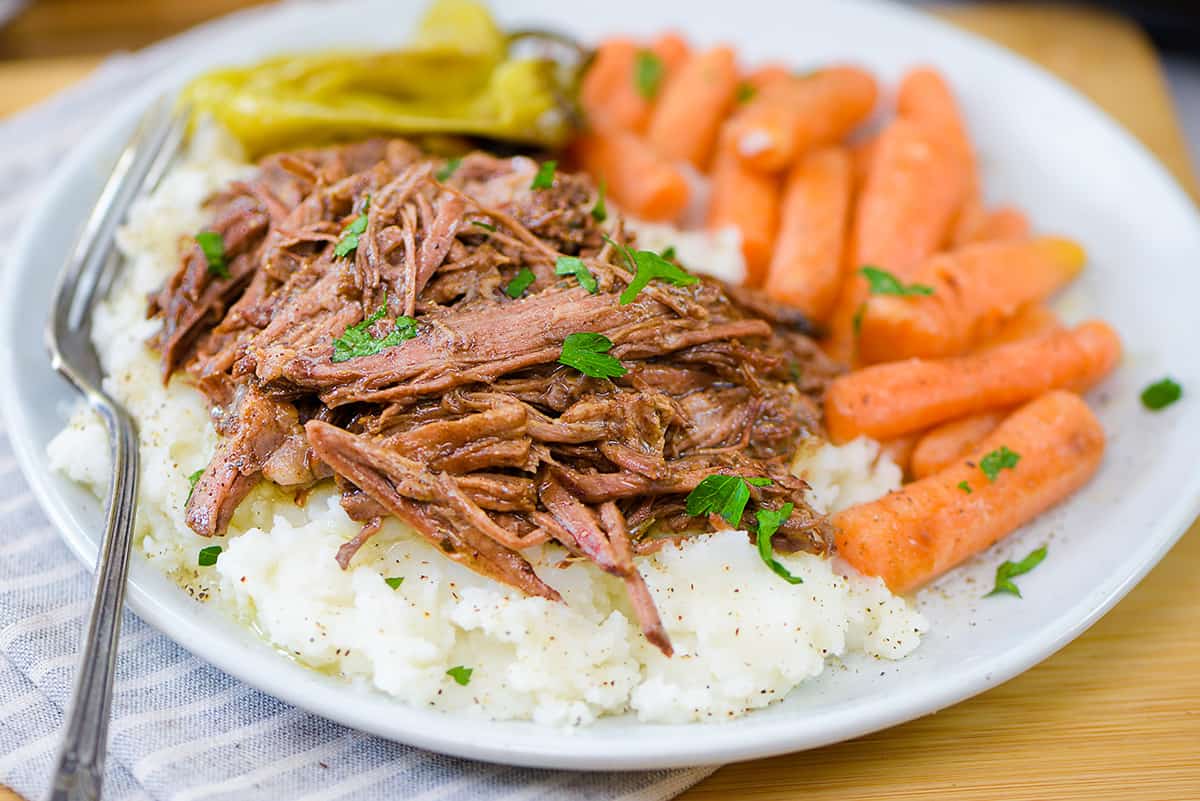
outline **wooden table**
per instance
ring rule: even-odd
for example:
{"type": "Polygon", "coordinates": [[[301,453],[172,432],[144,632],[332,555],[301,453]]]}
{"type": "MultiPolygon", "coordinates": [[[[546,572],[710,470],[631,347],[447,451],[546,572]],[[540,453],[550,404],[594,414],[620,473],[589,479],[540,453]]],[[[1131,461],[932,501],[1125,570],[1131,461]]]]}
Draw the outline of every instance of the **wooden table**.
{"type": "MultiPolygon", "coordinates": [[[[1035,669],[976,698],[920,720],[850,742],[793,755],[728,766],[681,797],[687,801],[804,799],[808,801],[1049,800],[1196,801],[1200,796],[1200,525],[1196,525],[1150,576],[1089,632],[1035,669]]],[[[1188,155],[1154,50],[1137,28],[1106,14],[1062,8],[1007,5],[948,9],[943,16],[1036,60],[1085,92],[1139,137],[1195,197],[1200,198],[1188,155]]],[[[211,16],[251,3],[243,0],[41,0],[0,36],[0,117],[82,78],[111,49],[139,47],[211,16]]]]}

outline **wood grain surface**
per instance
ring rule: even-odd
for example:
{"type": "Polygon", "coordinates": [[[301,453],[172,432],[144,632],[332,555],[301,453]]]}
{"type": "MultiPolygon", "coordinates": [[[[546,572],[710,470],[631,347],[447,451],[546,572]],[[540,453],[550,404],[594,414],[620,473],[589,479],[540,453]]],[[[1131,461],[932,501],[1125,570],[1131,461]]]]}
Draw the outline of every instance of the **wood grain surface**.
{"type": "MultiPolygon", "coordinates": [[[[917,721],[846,743],[792,755],[727,766],[680,797],[685,800],[810,801],[1094,801],[1200,801],[1200,537],[1199,523],[1128,597],[1083,636],[1038,667],[978,697],[917,721]]],[[[1077,8],[1005,4],[941,9],[944,18],[1005,45],[1048,68],[1097,102],[1147,145],[1196,199],[1200,194],[1155,50],[1140,31],[1116,16],[1077,8]]],[[[40,0],[0,35],[0,117],[83,78],[108,52],[142,46],[213,16],[253,3],[240,0],[40,0]]],[[[21,801],[0,788],[0,801],[21,801]]]]}

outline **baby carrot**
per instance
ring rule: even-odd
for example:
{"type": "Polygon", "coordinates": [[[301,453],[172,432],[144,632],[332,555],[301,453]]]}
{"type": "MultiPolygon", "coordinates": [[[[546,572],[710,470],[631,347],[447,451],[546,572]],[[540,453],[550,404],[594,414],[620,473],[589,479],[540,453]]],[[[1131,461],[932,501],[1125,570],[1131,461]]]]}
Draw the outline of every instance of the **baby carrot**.
{"type": "Polygon", "coordinates": [[[668,160],[689,162],[698,169],[706,168],[711,157],[720,126],[734,101],[738,83],[738,74],[734,51],[727,47],[716,47],[693,56],[684,63],[665,85],[651,114],[646,136],[652,146],[668,160]]]}
{"type": "Polygon", "coordinates": [[[914,450],[922,435],[918,432],[894,438],[880,443],[881,453],[886,455],[901,469],[902,475],[907,476],[911,474],[911,461],[914,450]]]}
{"type": "MultiPolygon", "coordinates": [[[[766,64],[752,71],[745,77],[744,83],[756,93],[760,92],[772,83],[792,78],[792,71],[785,66],[778,64],[766,64]]],[[[753,93],[746,101],[753,99],[753,93]]]]}
{"type": "Polygon", "coordinates": [[[649,120],[654,102],[669,77],[688,56],[687,44],[678,35],[666,34],[644,49],[628,38],[612,38],[601,43],[593,60],[583,78],[580,88],[580,102],[589,124],[609,128],[615,127],[640,132],[644,130],[649,120]]]}
{"type": "Polygon", "coordinates": [[[875,78],[863,69],[850,66],[834,66],[811,74],[773,83],[766,87],[730,120],[730,133],[739,156],[752,168],[769,172],[784,169],[800,154],[809,149],[838,142],[870,115],[879,93],[875,78]]]}
{"type": "Polygon", "coordinates": [[[835,378],[827,389],[824,406],[826,426],[832,441],[842,444],[862,434],[882,441],[974,413],[1016,405],[1052,389],[1064,388],[1081,392],[1097,383],[1114,368],[1121,355],[1121,342],[1115,331],[1103,321],[1089,321],[1069,330],[994,348],[985,352],[944,359],[914,359],[871,366],[835,378]]]}
{"type": "Polygon", "coordinates": [[[778,223],[781,191],[776,177],[746,167],[726,139],[719,144],[711,176],[711,191],[706,225],[712,230],[732,226],[739,231],[747,272],[746,283],[751,286],[761,286],[767,269],[778,223]]]}
{"type": "Polygon", "coordinates": [[[914,280],[933,291],[928,295],[904,297],[877,294],[867,301],[861,317],[858,354],[865,364],[915,357],[953,356],[966,352],[975,341],[994,330],[1024,305],[1044,300],[1077,276],[1086,258],[1083,249],[1069,240],[1047,237],[1037,239],[984,242],[934,257],[915,274],[914,280]]]}
{"type": "Polygon", "coordinates": [[[935,69],[928,67],[919,67],[909,71],[902,79],[897,92],[897,114],[926,126],[928,130],[938,133],[948,145],[955,149],[959,157],[970,163],[967,167],[973,171],[974,155],[968,132],[960,110],[949,86],[942,76],[935,69]]]}
{"type": "Polygon", "coordinates": [[[879,139],[878,135],[871,135],[854,143],[849,146],[852,160],[854,184],[856,192],[864,186],[870,171],[874,156],[876,152],[879,139]]]}
{"type": "Polygon", "coordinates": [[[679,34],[672,32],[667,32],[656,38],[650,49],[661,60],[665,75],[672,76],[687,61],[691,54],[688,44],[679,34]]]}
{"type": "Polygon", "coordinates": [[[972,241],[978,242],[1004,240],[1015,240],[1028,238],[1031,234],[1031,227],[1027,216],[1019,209],[1009,206],[1005,206],[987,212],[981,221],[979,226],[973,233],[972,241]]]}
{"type": "Polygon", "coordinates": [[[677,217],[687,205],[689,194],[688,182],[681,171],[658,155],[644,140],[629,131],[613,128],[605,129],[595,127],[576,138],[570,151],[577,163],[598,181],[603,180],[610,197],[623,209],[643,219],[655,221],[670,221],[677,217]]]}
{"type": "Polygon", "coordinates": [[[840,283],[844,245],[850,207],[852,171],[849,153],[845,147],[832,147],[813,151],[802,157],[790,171],[785,182],[779,228],[764,287],[767,293],[776,300],[798,308],[813,320],[824,320],[832,308],[840,283]]]}
{"type": "Polygon", "coordinates": [[[881,577],[893,592],[906,593],[922,586],[1036,517],[1087,483],[1099,466],[1105,447],[1104,429],[1086,404],[1072,393],[1058,391],[1045,394],[1012,414],[965,460],[874,501],[848,508],[832,518],[838,553],[864,574],[881,577]],[[1000,471],[992,481],[978,466],[984,455],[1003,447],[1020,456],[1014,467],[1000,471]]]}
{"type": "Polygon", "coordinates": [[[973,351],[982,351],[996,346],[1038,337],[1062,330],[1063,326],[1055,313],[1040,303],[1025,305],[1013,316],[1004,322],[994,331],[979,340],[973,347],[973,351]]]}
{"type": "Polygon", "coordinates": [[[940,471],[968,454],[1008,416],[1009,409],[983,412],[938,425],[921,435],[911,453],[909,464],[913,478],[921,479],[940,471]]]}

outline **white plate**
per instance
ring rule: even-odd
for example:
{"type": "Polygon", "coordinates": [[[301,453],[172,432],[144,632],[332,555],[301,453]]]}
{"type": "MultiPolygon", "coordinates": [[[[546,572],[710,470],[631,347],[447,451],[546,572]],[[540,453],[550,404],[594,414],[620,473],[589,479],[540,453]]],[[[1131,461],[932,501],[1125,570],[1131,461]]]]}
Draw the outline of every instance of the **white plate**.
{"type": "MultiPolygon", "coordinates": [[[[293,665],[213,610],[192,601],[139,557],[133,562],[129,602],[137,613],[199,656],[268,693],[345,724],[436,751],[511,764],[582,769],[634,769],[714,763],[777,754],[854,737],[935,711],[1009,679],[1048,656],[1094,623],[1162,557],[1199,511],[1200,360],[1194,351],[1200,293],[1200,222],[1190,201],[1155,160],[1128,135],[1069,88],[1000,49],[904,8],[870,2],[778,3],[773,0],[567,3],[556,0],[506,2],[499,15],[504,23],[560,27],[589,39],[622,30],[641,34],[675,26],[699,42],[733,41],[748,63],[777,57],[803,67],[842,58],[863,62],[891,82],[913,62],[932,62],[950,75],[967,111],[991,198],[1019,203],[1041,229],[1075,236],[1092,254],[1088,270],[1062,303],[1069,317],[1102,316],[1124,335],[1128,353],[1120,371],[1090,398],[1111,435],[1109,452],[1097,479],[1066,505],[969,565],[924,601],[935,628],[915,654],[898,664],[860,661],[829,671],[775,706],[730,723],[680,726],[644,725],[626,716],[566,734],[527,723],[490,723],[410,708],[293,665]],[[1021,581],[1025,598],[978,599],[997,562],[1051,539],[1047,562],[1021,581]],[[1192,394],[1162,414],[1147,413],[1137,401],[1141,387],[1169,372],[1192,394]]],[[[418,7],[380,2],[373,13],[306,5],[284,7],[215,42],[201,61],[180,63],[118,109],[61,167],[12,250],[0,320],[0,394],[18,459],[45,509],[79,557],[93,561],[102,514],[94,497],[46,469],[45,445],[62,425],[75,397],[50,370],[39,342],[51,283],[114,158],[148,99],[211,63],[263,55],[286,43],[289,48],[402,43],[418,7]]]]}

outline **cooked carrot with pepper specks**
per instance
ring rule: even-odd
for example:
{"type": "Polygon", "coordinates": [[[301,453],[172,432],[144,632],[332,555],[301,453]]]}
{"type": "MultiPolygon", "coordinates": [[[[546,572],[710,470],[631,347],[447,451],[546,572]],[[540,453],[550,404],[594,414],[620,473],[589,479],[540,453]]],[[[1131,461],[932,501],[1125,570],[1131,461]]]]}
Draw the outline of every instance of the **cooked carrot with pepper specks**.
{"type": "Polygon", "coordinates": [[[968,454],[1008,416],[1010,410],[996,410],[976,414],[938,425],[921,435],[911,452],[909,467],[913,477],[920,479],[940,471],[968,454]]]}
{"type": "Polygon", "coordinates": [[[572,144],[571,152],[575,160],[598,181],[604,180],[607,192],[623,209],[643,219],[655,221],[669,221],[675,219],[687,205],[690,190],[686,178],[678,168],[661,157],[642,139],[631,132],[615,128],[595,129],[578,136],[572,144]]]}
{"type": "Polygon", "coordinates": [[[867,301],[861,320],[858,352],[862,362],[873,363],[915,357],[937,357],[963,354],[978,340],[992,332],[1025,305],[1042,301],[1071,281],[1081,270],[1086,257],[1082,248],[1070,240],[1043,236],[1037,239],[984,242],[934,257],[916,274],[914,280],[933,289],[930,295],[910,297],[874,296],[867,301]]]}
{"type": "Polygon", "coordinates": [[[731,226],[738,230],[747,271],[746,285],[761,286],[765,276],[778,224],[781,195],[779,181],[773,176],[746,167],[724,137],[718,148],[711,176],[711,193],[707,218],[708,228],[715,229],[731,226]]]}
{"type": "Polygon", "coordinates": [[[788,174],[784,187],[779,230],[767,274],[764,289],[773,299],[798,308],[813,320],[823,321],[830,313],[839,288],[852,189],[852,167],[848,150],[842,146],[813,151],[801,158],[788,174]]]}
{"type": "Polygon", "coordinates": [[[871,114],[878,95],[878,88],[874,77],[863,69],[850,66],[836,66],[769,84],[730,120],[730,133],[739,156],[751,167],[768,172],[779,171],[789,166],[801,153],[813,148],[839,142],[871,114]]]}
{"type": "Polygon", "coordinates": [[[855,506],[836,514],[832,521],[839,555],[864,574],[881,577],[892,591],[902,593],[914,590],[991,545],[1084,485],[1096,472],[1105,448],[1105,434],[1098,420],[1080,398],[1068,392],[1047,393],[1017,410],[977,447],[970,458],[870,503],[855,506]],[[985,454],[1004,446],[1020,456],[1018,464],[989,481],[977,465],[985,454]],[[959,487],[964,483],[973,490],[968,494],[959,487]]]}
{"type": "Polygon", "coordinates": [[[660,37],[650,47],[644,48],[628,38],[612,38],[600,44],[593,60],[583,78],[580,88],[580,103],[589,125],[607,128],[619,128],[637,132],[645,131],[657,97],[666,83],[688,55],[687,45],[678,35],[667,34],[660,37]],[[659,72],[653,86],[639,86],[638,67],[640,54],[648,54],[658,61],[654,66],[659,72]]]}
{"type": "Polygon", "coordinates": [[[694,55],[683,64],[665,85],[652,112],[647,130],[647,137],[652,146],[668,160],[688,162],[699,169],[704,169],[711,158],[720,127],[734,101],[738,83],[738,73],[734,51],[727,47],[717,47],[694,55]]]}
{"type": "Polygon", "coordinates": [[[1052,389],[1062,388],[1082,391],[1096,384],[1113,369],[1121,356],[1121,342],[1115,331],[1105,322],[1091,320],[1071,330],[1001,346],[979,353],[947,359],[914,359],[871,366],[833,379],[827,391],[824,404],[826,425],[832,442],[843,443],[862,435],[884,440],[983,411],[1017,405],[1052,389]]]}

